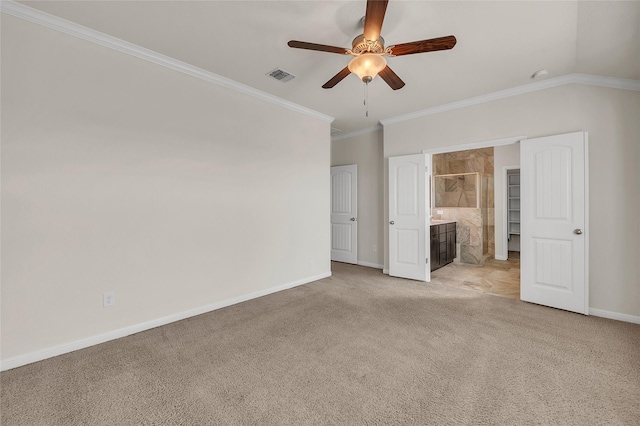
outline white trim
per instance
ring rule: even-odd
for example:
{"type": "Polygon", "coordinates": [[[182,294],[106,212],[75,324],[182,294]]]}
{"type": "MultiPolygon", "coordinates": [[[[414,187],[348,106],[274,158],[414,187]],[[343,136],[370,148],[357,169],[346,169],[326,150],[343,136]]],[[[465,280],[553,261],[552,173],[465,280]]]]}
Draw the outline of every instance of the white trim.
{"type": "Polygon", "coordinates": [[[346,139],[358,136],[365,134],[372,133],[379,131],[383,129],[382,125],[378,124],[378,125],[366,128],[360,130],[339,135],[331,138],[332,142],[346,139]]]}
{"type": "Polygon", "coordinates": [[[424,154],[438,154],[461,151],[473,149],[478,149],[492,147],[515,144],[528,138],[525,136],[514,136],[512,137],[474,142],[463,144],[426,149],[421,152],[424,154]]]}
{"type": "Polygon", "coordinates": [[[499,255],[494,255],[494,258],[497,260],[504,260],[502,261],[508,260],[507,256],[499,255]]]}
{"type": "MultiPolygon", "coordinates": [[[[433,216],[432,214],[435,203],[435,197],[433,187],[434,187],[433,180],[434,173],[433,166],[433,154],[429,153],[423,153],[425,160],[425,166],[424,170],[425,180],[425,191],[429,196],[425,195],[425,201],[424,203],[426,208],[425,221],[430,224],[425,228],[425,242],[426,274],[426,282],[431,282],[432,262],[430,238],[431,238],[431,221],[433,216]]],[[[478,193],[478,200],[480,199],[479,192],[478,193]]]]}
{"type": "Polygon", "coordinates": [[[147,330],[192,317],[267,295],[326,278],[332,276],[331,272],[327,272],[309,277],[285,284],[258,291],[245,295],[225,300],[197,308],[148,321],[97,335],[11,358],[1,361],[0,371],[4,371],[42,360],[85,348],[147,330]]]}
{"type": "Polygon", "coordinates": [[[384,269],[384,266],[382,265],[369,262],[362,261],[358,261],[357,264],[362,266],[379,269],[384,269]]]}
{"type": "Polygon", "coordinates": [[[584,231],[583,235],[585,239],[584,267],[585,279],[585,289],[584,312],[588,314],[590,310],[589,306],[590,284],[589,272],[590,268],[590,247],[589,208],[589,190],[590,192],[589,183],[589,154],[588,131],[583,131],[584,155],[584,201],[585,205],[584,216],[584,226],[583,224],[584,231]]]}
{"type": "Polygon", "coordinates": [[[462,108],[511,97],[556,87],[568,84],[579,84],[627,90],[640,91],[640,80],[625,79],[574,73],[558,77],[552,78],[486,94],[429,108],[422,110],[381,120],[380,123],[384,126],[426,116],[462,108]]]}
{"type": "Polygon", "coordinates": [[[585,74],[579,74],[570,74],[574,84],[582,84],[586,85],[634,91],[640,91],[640,80],[618,78],[614,77],[601,76],[585,74]]]}
{"type": "Polygon", "coordinates": [[[1,0],[0,5],[0,10],[5,13],[100,45],[165,67],[241,93],[303,114],[329,123],[335,120],[332,117],[267,93],[211,72],[137,45],[100,32],[11,0],[1,0]]]}
{"type": "Polygon", "coordinates": [[[590,316],[591,315],[610,319],[632,323],[636,324],[640,324],[640,316],[626,314],[614,312],[593,308],[589,308],[588,312],[590,316]]]}
{"type": "Polygon", "coordinates": [[[384,274],[388,275],[389,274],[389,270],[387,269],[383,269],[383,274],[384,274]]]}

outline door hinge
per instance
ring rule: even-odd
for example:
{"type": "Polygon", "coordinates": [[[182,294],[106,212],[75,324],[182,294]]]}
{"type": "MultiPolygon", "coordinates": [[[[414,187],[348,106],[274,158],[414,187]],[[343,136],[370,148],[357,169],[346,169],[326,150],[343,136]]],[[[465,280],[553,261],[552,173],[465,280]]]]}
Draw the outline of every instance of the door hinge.
{"type": "Polygon", "coordinates": [[[429,262],[429,258],[428,257],[424,260],[426,260],[426,264],[430,263],[429,262]]]}

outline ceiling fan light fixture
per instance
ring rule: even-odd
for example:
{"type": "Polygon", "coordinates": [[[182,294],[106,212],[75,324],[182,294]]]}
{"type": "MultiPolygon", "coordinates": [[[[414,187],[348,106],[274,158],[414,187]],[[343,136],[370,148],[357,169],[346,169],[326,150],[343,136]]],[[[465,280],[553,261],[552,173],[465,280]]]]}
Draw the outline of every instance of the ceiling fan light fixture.
{"type": "Polygon", "coordinates": [[[392,90],[399,90],[406,85],[395,72],[386,63],[386,59],[382,56],[389,56],[393,57],[452,49],[457,44],[457,39],[453,35],[397,44],[385,48],[383,38],[380,34],[389,0],[367,0],[364,21],[363,33],[353,39],[351,49],[296,40],[289,40],[288,47],[333,53],[343,55],[351,55],[355,57],[351,62],[322,86],[323,89],[331,89],[352,73],[356,74],[365,84],[365,89],[378,73],[392,90]]]}
{"type": "Polygon", "coordinates": [[[381,71],[387,66],[387,61],[381,54],[365,53],[357,56],[350,61],[348,65],[348,69],[366,83],[369,83],[381,71]]]}

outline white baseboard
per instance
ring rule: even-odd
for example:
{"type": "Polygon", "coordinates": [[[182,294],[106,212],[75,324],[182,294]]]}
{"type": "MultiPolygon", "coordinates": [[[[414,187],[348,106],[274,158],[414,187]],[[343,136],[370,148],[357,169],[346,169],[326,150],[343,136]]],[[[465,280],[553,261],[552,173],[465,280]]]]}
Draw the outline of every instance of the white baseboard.
{"type": "Polygon", "coordinates": [[[384,266],[382,265],[369,262],[362,261],[358,261],[357,264],[363,266],[379,269],[384,269],[384,266]]]}
{"type": "Polygon", "coordinates": [[[98,335],[22,355],[4,360],[0,363],[0,371],[8,370],[25,365],[106,342],[181,320],[267,295],[326,278],[332,276],[331,272],[324,273],[281,285],[258,291],[245,295],[225,300],[197,308],[137,324],[98,335]]]}
{"type": "Polygon", "coordinates": [[[589,314],[595,316],[627,322],[636,324],[640,324],[640,316],[626,314],[614,312],[593,308],[589,308],[589,314]]]}
{"type": "Polygon", "coordinates": [[[387,275],[389,274],[389,270],[388,269],[384,269],[383,267],[383,273],[387,275]]]}
{"type": "Polygon", "coordinates": [[[496,260],[507,260],[508,258],[507,256],[501,255],[497,255],[497,254],[494,256],[496,260]]]}

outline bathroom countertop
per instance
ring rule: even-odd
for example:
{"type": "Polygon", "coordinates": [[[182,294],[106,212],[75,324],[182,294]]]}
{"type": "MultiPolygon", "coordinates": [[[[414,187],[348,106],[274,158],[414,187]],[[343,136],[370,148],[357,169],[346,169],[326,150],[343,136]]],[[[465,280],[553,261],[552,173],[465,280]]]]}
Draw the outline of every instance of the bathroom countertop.
{"type": "Polygon", "coordinates": [[[454,223],[458,221],[456,220],[437,220],[431,219],[430,224],[431,225],[436,225],[450,223],[454,223]]]}

